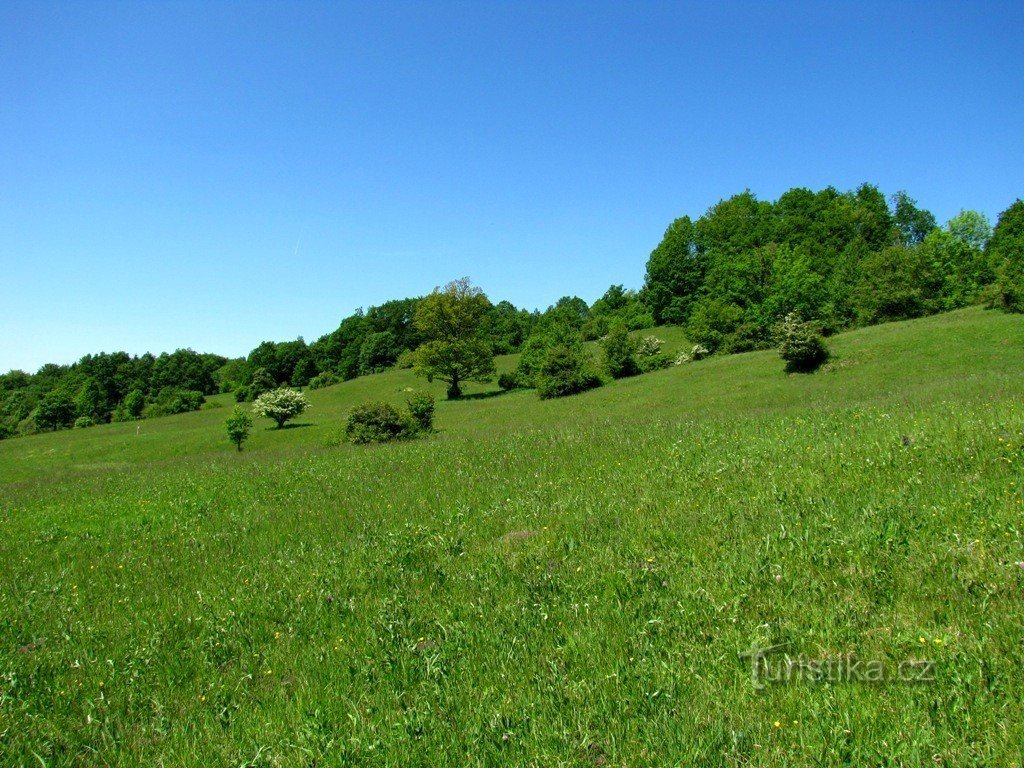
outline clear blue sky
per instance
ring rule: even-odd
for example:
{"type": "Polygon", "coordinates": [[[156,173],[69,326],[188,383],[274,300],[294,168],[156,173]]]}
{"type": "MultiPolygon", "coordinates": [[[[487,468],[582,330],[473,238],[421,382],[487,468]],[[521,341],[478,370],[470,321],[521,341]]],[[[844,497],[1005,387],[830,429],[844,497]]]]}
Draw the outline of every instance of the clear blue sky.
{"type": "Polygon", "coordinates": [[[769,200],[792,186],[852,188],[868,180],[888,194],[904,188],[943,222],[962,208],[980,209],[992,219],[1024,191],[1024,3],[920,2],[780,3],[469,2],[453,3],[192,3],[6,2],[0,8],[0,370],[73,360],[88,352],[193,349],[241,356],[263,339],[317,338],[358,307],[422,293],[466,274],[493,297],[541,309],[567,293],[592,301],[614,282],[639,288],[647,256],[676,215],[699,215],[718,200],[747,188],[769,200]]]}

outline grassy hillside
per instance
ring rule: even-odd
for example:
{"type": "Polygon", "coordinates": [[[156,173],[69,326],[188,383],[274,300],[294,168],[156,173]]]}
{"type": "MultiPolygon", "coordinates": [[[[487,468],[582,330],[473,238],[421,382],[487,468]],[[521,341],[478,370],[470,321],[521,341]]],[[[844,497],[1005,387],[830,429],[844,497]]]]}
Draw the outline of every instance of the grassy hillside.
{"type": "MultiPolygon", "coordinates": [[[[973,310],[865,329],[833,338],[834,362],[812,376],[786,375],[775,352],[714,358],[619,382],[567,400],[540,402],[532,392],[499,393],[484,385],[463,402],[439,402],[435,436],[406,444],[355,448],[339,441],[345,411],[367,398],[404,399],[406,389],[426,386],[407,371],[389,372],[310,393],[312,408],[294,429],[256,429],[245,453],[235,453],[222,428],[229,408],[1,442],[0,451],[0,764],[7,765],[772,765],[1020,765],[1024,740],[1024,567],[1024,319],[973,310]],[[883,670],[886,680],[755,682],[740,652],[777,645],[768,677],[789,657],[814,660],[818,669],[883,670]],[[926,660],[932,680],[911,682],[907,678],[926,660]]],[[[677,330],[658,331],[675,346],[686,344],[677,330]]]]}

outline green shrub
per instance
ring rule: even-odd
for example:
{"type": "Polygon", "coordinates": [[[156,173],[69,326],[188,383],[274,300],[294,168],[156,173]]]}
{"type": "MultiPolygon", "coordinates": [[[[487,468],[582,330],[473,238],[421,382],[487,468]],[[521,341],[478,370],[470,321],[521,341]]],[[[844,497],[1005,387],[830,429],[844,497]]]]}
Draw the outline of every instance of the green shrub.
{"type": "Polygon", "coordinates": [[[694,361],[698,361],[710,356],[711,352],[706,346],[698,343],[694,345],[689,355],[690,359],[694,361]]]}
{"type": "Polygon", "coordinates": [[[636,360],[639,371],[645,373],[669,367],[674,363],[673,358],[661,351],[664,343],[661,339],[651,336],[644,336],[637,344],[636,360]]]}
{"type": "Polygon", "coordinates": [[[142,415],[146,418],[158,417],[198,410],[206,400],[202,392],[191,390],[181,390],[170,387],[165,387],[159,391],[153,401],[143,409],[142,415]]]}
{"type": "Polygon", "coordinates": [[[250,401],[252,399],[251,394],[251,389],[247,386],[239,386],[234,392],[234,396],[236,403],[241,403],[250,401]]]}
{"type": "Polygon", "coordinates": [[[670,367],[674,362],[673,358],[666,354],[662,353],[638,358],[637,362],[638,368],[640,373],[645,373],[670,367]]]}
{"type": "Polygon", "coordinates": [[[572,395],[600,386],[602,382],[580,344],[559,343],[548,350],[538,375],[537,388],[541,400],[572,395]]]}
{"type": "Polygon", "coordinates": [[[95,424],[94,420],[89,416],[79,416],[75,421],[73,426],[77,429],[91,427],[95,424]]]}
{"type": "Polygon", "coordinates": [[[661,353],[664,342],[656,337],[652,336],[644,336],[637,343],[636,353],[638,357],[652,357],[661,353]]]}
{"type": "Polygon", "coordinates": [[[356,444],[365,444],[410,438],[416,431],[416,426],[411,415],[402,413],[394,406],[385,402],[373,402],[356,406],[349,414],[345,431],[347,439],[356,444]]]}
{"type": "Polygon", "coordinates": [[[249,414],[241,406],[237,405],[233,408],[232,415],[226,420],[225,425],[229,439],[236,447],[240,453],[242,450],[242,444],[248,439],[252,424],[252,420],[249,414]]]}
{"type": "Polygon", "coordinates": [[[309,381],[308,387],[310,390],[314,390],[328,387],[338,383],[338,377],[333,373],[329,371],[326,371],[316,376],[309,381]]]}
{"type": "Polygon", "coordinates": [[[801,321],[798,315],[791,313],[783,320],[778,332],[780,357],[786,362],[786,370],[792,372],[812,372],[828,359],[829,353],[817,328],[811,323],[801,321]]]}
{"type": "Polygon", "coordinates": [[[395,362],[395,367],[402,369],[412,369],[415,362],[415,350],[403,350],[398,356],[395,362]]]}
{"type": "Polygon", "coordinates": [[[630,335],[624,324],[617,322],[612,325],[606,336],[600,342],[605,370],[613,377],[617,379],[634,375],[640,372],[636,357],[638,344],[630,335]]]}
{"type": "Polygon", "coordinates": [[[301,392],[287,387],[282,387],[262,394],[254,400],[253,411],[255,415],[272,419],[277,425],[278,429],[282,428],[286,422],[296,417],[305,411],[309,406],[309,402],[301,392]]]}
{"type": "Polygon", "coordinates": [[[508,391],[528,387],[529,385],[521,376],[518,372],[507,372],[499,375],[497,385],[503,390],[508,391]]]}
{"type": "Polygon", "coordinates": [[[433,432],[433,419],[435,408],[435,400],[433,396],[427,393],[418,392],[412,395],[407,401],[408,410],[411,417],[421,431],[426,432],[433,432]]]}

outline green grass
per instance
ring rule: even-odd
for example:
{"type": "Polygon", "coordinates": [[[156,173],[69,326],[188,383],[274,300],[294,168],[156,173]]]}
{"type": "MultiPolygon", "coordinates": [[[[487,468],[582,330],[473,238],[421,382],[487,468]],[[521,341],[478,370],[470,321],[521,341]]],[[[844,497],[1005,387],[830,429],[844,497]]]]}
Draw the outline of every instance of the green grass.
{"type": "MultiPolygon", "coordinates": [[[[1021,765],[1024,735],[1024,496],[1024,318],[968,310],[848,333],[830,340],[836,359],[814,376],[786,375],[775,352],[714,358],[623,381],[562,401],[539,401],[531,391],[499,394],[438,405],[435,436],[403,444],[356,448],[339,440],[346,409],[368,398],[403,399],[407,388],[426,386],[407,371],[385,373],[313,392],[303,426],[275,432],[259,421],[245,452],[237,455],[222,429],[229,407],[132,424],[119,424],[0,442],[0,765],[560,766],[787,765],[1021,765]],[[890,671],[905,660],[934,659],[933,682],[796,682],[755,688],[738,652],[781,643],[792,657],[879,660],[890,671]]],[[[677,348],[686,344],[679,331],[658,329],[677,348]]]]}

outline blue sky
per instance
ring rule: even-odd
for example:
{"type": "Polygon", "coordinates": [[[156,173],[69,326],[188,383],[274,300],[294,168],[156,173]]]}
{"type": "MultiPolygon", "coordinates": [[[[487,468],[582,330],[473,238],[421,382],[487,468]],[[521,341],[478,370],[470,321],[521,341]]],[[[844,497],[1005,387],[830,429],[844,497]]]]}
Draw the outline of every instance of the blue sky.
{"type": "Polygon", "coordinates": [[[748,188],[767,200],[794,186],[852,188],[866,180],[891,193],[904,188],[943,222],[962,208],[980,209],[992,219],[1024,190],[1024,3],[641,3],[601,2],[191,3],[7,2],[0,6],[0,370],[71,361],[88,352],[193,349],[242,356],[263,339],[317,338],[358,307],[424,292],[466,274],[495,298],[541,309],[567,293],[593,301],[613,282],[639,288],[647,256],[676,215],[699,215],[719,199],[748,188]]]}

